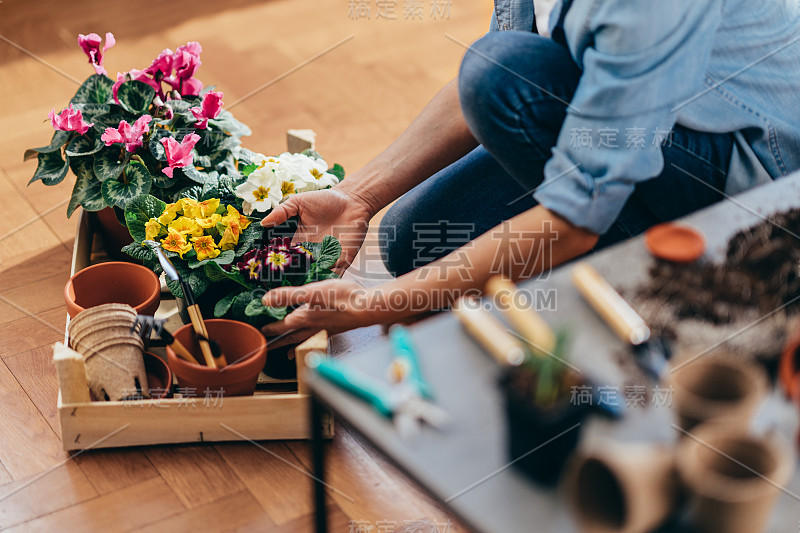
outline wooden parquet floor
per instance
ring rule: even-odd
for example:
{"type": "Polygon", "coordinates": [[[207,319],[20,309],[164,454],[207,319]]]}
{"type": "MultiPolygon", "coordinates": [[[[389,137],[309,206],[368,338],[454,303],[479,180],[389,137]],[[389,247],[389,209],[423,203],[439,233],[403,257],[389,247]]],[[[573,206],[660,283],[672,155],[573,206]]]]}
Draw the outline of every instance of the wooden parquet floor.
{"type": "MultiPolygon", "coordinates": [[[[318,149],[328,158],[354,171],[393,139],[440,86],[455,75],[464,49],[454,41],[471,42],[486,30],[492,4],[486,0],[422,1],[322,0],[124,2],[114,1],[0,0],[0,442],[0,531],[225,531],[310,532],[312,517],[309,446],[302,442],[265,442],[261,448],[248,444],[181,445],[88,452],[72,456],[61,450],[56,412],[57,387],[50,346],[63,337],[65,318],[62,291],[68,272],[77,217],[65,218],[66,204],[73,183],[71,177],[56,187],[26,186],[36,164],[22,161],[23,149],[47,143],[52,131],[45,118],[51,108],[61,108],[91,70],[75,41],[77,33],[114,31],[118,45],[109,52],[105,63],[110,73],[146,66],[161,49],[196,40],[204,47],[198,78],[223,90],[227,106],[241,100],[232,110],[254,130],[246,145],[263,153],[282,152],[287,128],[312,128],[318,132],[318,149]],[[450,11],[434,18],[433,6],[450,11]]],[[[342,493],[330,493],[331,531],[414,531],[412,521],[427,520],[424,532],[451,521],[448,531],[463,531],[462,527],[356,437],[339,427],[330,448],[329,483],[342,493]]]]}

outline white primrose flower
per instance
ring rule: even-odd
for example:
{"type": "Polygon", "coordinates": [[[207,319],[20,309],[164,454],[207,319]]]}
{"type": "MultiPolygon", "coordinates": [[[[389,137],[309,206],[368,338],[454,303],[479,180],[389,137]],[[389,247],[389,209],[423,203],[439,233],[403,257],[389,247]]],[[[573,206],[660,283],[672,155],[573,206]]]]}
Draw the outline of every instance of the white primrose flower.
{"type": "Polygon", "coordinates": [[[243,210],[246,215],[250,215],[254,210],[261,212],[267,211],[273,208],[279,204],[283,198],[282,185],[281,181],[273,170],[269,166],[264,166],[253,171],[248,177],[247,181],[235,188],[236,195],[243,200],[243,210]]]}
{"type": "Polygon", "coordinates": [[[335,185],[340,181],[335,176],[327,172],[328,165],[323,159],[311,157],[301,154],[293,154],[286,152],[277,157],[280,162],[279,167],[276,172],[282,180],[291,182],[294,186],[295,192],[307,192],[322,189],[335,185]]]}

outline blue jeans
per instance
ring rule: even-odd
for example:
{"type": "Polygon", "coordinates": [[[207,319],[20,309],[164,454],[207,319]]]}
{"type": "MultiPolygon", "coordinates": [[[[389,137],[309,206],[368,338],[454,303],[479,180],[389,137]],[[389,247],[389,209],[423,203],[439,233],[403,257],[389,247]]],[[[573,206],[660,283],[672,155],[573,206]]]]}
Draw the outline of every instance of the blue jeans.
{"type": "MultiPolygon", "coordinates": [[[[389,210],[381,222],[381,253],[388,270],[398,276],[425,265],[451,252],[506,220],[535,206],[532,192],[543,181],[543,168],[558,137],[567,107],[582,75],[567,49],[549,39],[529,32],[491,32],[475,43],[465,55],[459,75],[459,92],[465,120],[480,146],[461,159],[437,173],[404,195],[389,210]]],[[[662,174],[638,185],[610,230],[599,238],[596,250],[641,233],[653,225],[678,218],[722,199],[733,147],[733,135],[694,131],[677,125],[662,147],[665,162],[662,174]]],[[[620,132],[618,140],[624,149],[625,132],[620,132]]]]}

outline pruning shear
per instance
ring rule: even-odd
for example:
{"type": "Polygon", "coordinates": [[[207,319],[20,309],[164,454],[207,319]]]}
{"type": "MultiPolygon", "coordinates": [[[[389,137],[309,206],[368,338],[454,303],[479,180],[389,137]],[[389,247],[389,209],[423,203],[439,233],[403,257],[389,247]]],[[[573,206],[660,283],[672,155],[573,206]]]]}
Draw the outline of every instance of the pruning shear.
{"type": "Polygon", "coordinates": [[[423,423],[436,428],[444,426],[449,420],[449,415],[439,407],[431,403],[433,396],[430,385],[422,377],[416,353],[406,328],[396,325],[389,330],[390,340],[394,355],[388,370],[389,375],[394,384],[387,387],[385,383],[332,358],[315,355],[309,358],[308,365],[317,371],[320,375],[343,389],[368,402],[382,415],[393,420],[395,428],[403,441],[419,435],[423,423]]]}

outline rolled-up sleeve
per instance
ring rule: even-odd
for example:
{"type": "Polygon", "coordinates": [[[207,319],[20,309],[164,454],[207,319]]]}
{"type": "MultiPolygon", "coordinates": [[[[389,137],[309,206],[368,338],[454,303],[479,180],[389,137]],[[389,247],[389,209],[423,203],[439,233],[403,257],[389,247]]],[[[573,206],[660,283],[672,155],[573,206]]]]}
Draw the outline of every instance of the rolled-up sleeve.
{"type": "Polygon", "coordinates": [[[545,167],[544,180],[533,196],[539,203],[576,225],[598,234],[604,234],[615,221],[637,183],[658,176],[663,168],[662,141],[668,139],[682,103],[694,98],[704,90],[704,79],[721,13],[722,0],[671,0],[667,2],[632,0],[575,0],[566,20],[565,29],[570,48],[583,72],[550,158],[545,167]]]}

